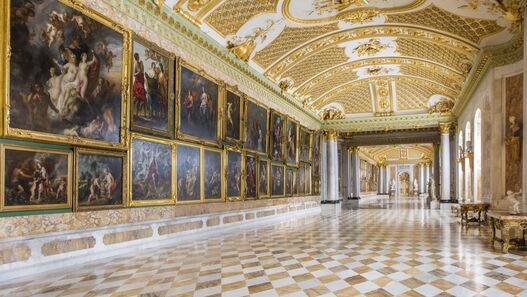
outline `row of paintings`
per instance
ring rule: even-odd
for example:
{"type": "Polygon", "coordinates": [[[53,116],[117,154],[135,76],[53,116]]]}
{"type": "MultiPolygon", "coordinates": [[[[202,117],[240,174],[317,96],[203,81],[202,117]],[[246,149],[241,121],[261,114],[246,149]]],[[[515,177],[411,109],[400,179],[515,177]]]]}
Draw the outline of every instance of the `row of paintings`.
{"type": "Polygon", "coordinates": [[[12,211],[68,208],[73,205],[75,210],[88,210],[116,208],[127,206],[156,205],[179,203],[193,203],[230,200],[229,201],[308,194],[310,186],[310,164],[301,165],[294,173],[299,175],[293,181],[287,174],[294,171],[282,164],[277,164],[253,154],[247,153],[234,147],[227,147],[223,150],[195,144],[179,142],[133,134],[131,138],[131,149],[129,153],[118,151],[105,151],[96,149],[74,148],[76,150],[5,143],[0,143],[1,161],[0,179],[2,182],[0,191],[1,211],[12,211]]]}
{"type": "Polygon", "coordinates": [[[273,161],[284,161],[292,167],[302,162],[311,162],[312,133],[294,120],[246,98],[243,94],[180,60],[170,53],[89,9],[74,0],[65,3],[61,1],[12,0],[9,7],[9,17],[4,20],[11,55],[5,57],[9,62],[5,74],[9,85],[4,96],[7,109],[3,131],[5,136],[95,147],[125,149],[129,147],[127,135],[128,126],[134,131],[167,138],[172,138],[220,147],[223,139],[254,153],[272,156],[273,161]]]}

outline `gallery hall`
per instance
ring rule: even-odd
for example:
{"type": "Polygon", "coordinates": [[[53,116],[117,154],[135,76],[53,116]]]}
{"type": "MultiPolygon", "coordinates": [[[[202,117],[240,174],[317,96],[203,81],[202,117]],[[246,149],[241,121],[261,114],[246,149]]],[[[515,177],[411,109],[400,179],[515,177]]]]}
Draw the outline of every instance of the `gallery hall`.
{"type": "Polygon", "coordinates": [[[523,130],[523,113],[527,113],[526,0],[0,0],[0,254],[0,297],[222,297],[346,297],[350,296],[381,297],[527,297],[527,129],[523,130]]]}

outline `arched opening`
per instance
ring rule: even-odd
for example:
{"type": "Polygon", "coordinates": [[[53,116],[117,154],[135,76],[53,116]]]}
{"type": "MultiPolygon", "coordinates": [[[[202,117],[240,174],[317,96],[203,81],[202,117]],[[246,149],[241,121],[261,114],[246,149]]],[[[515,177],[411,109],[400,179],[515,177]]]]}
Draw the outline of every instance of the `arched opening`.
{"type": "Polygon", "coordinates": [[[403,172],[399,174],[399,195],[402,197],[408,197],[410,193],[410,176],[408,172],[403,172]]]}
{"type": "Polygon", "coordinates": [[[458,140],[458,161],[459,159],[458,166],[458,192],[459,198],[460,200],[464,200],[465,196],[464,195],[464,165],[463,167],[464,161],[464,146],[463,135],[463,131],[459,131],[458,140]]]}
{"type": "Polygon", "coordinates": [[[471,155],[473,151],[472,145],[471,132],[471,123],[467,122],[465,129],[465,146],[464,146],[467,158],[466,157],[464,161],[464,165],[465,171],[464,172],[464,176],[465,186],[464,184],[465,201],[468,202],[472,201],[472,183],[471,179],[472,175],[471,164],[471,155]]]}
{"type": "Polygon", "coordinates": [[[482,126],[481,119],[482,119],[481,114],[481,110],[477,109],[474,120],[474,139],[473,144],[474,158],[473,163],[474,161],[473,170],[473,195],[474,201],[479,201],[481,194],[481,158],[482,154],[481,139],[481,132],[482,134],[481,127],[482,126]]]}

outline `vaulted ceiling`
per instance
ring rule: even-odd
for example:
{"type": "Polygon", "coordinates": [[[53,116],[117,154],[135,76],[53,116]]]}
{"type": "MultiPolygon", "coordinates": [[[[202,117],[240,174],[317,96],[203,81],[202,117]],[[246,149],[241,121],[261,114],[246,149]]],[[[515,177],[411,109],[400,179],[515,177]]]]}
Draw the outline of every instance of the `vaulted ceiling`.
{"type": "Polygon", "coordinates": [[[306,108],[319,112],[329,107],[340,110],[348,117],[373,116],[426,113],[430,107],[439,101],[449,100],[454,105],[482,47],[508,42],[518,30],[525,0],[167,0],[166,3],[198,26],[206,33],[240,57],[303,103],[306,108]]]}
{"type": "Polygon", "coordinates": [[[402,145],[393,145],[373,146],[369,146],[361,147],[361,151],[371,158],[377,161],[384,158],[389,162],[394,163],[414,163],[424,159],[433,160],[433,148],[432,144],[410,144],[406,145],[402,145]]]}

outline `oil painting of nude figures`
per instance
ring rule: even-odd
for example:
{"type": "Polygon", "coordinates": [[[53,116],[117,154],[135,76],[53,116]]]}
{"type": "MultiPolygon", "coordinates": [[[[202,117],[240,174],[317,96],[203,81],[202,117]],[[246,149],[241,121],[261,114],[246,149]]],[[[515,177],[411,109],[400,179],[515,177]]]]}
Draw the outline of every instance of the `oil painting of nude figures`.
{"type": "Polygon", "coordinates": [[[242,115],[241,113],[242,109],[241,107],[242,101],[241,97],[237,94],[228,90],[225,102],[225,117],[224,121],[225,125],[225,135],[226,139],[231,141],[238,142],[241,140],[241,121],[242,115]]]}
{"type": "Polygon", "coordinates": [[[72,151],[66,151],[11,145],[2,145],[2,156],[4,172],[4,182],[2,192],[2,209],[6,211],[60,208],[66,208],[71,206],[71,201],[72,151]]]}
{"type": "Polygon", "coordinates": [[[134,136],[131,144],[132,148],[131,167],[131,201],[132,205],[160,204],[164,204],[173,202],[172,189],[172,145],[140,138],[134,136]]]}
{"type": "Polygon", "coordinates": [[[177,189],[177,202],[192,202],[201,201],[201,157],[200,148],[196,146],[181,145],[177,145],[176,152],[176,159],[177,169],[176,173],[177,189]]]}
{"type": "Polygon", "coordinates": [[[126,202],[124,189],[126,189],[126,153],[98,151],[85,149],[77,149],[76,154],[76,201],[75,208],[78,210],[86,210],[115,208],[124,207],[126,202]]]}
{"type": "Polygon", "coordinates": [[[245,146],[246,150],[258,153],[262,153],[266,154],[268,149],[267,141],[268,123],[268,110],[264,107],[257,104],[249,100],[246,100],[246,115],[245,146]]]}
{"type": "Polygon", "coordinates": [[[89,141],[95,140],[118,145],[121,140],[121,121],[122,102],[121,85],[128,75],[124,72],[123,57],[128,51],[123,49],[124,38],[128,38],[128,34],[106,25],[91,18],[79,11],[53,0],[11,0],[10,43],[11,50],[10,69],[9,128],[25,132],[24,136],[36,138],[43,137],[33,132],[37,132],[54,134],[57,140],[64,142],[71,139],[63,136],[72,137],[76,140],[89,141]]]}
{"type": "Polygon", "coordinates": [[[131,126],[133,130],[139,131],[162,136],[169,137],[173,136],[172,124],[174,99],[173,98],[173,61],[171,55],[141,39],[134,37],[133,47],[131,96],[132,100],[131,107],[132,111],[131,122],[131,126]]]}
{"type": "Polygon", "coordinates": [[[184,139],[203,141],[218,145],[219,134],[218,136],[218,116],[219,88],[217,84],[204,76],[198,74],[186,67],[182,66],[180,73],[180,85],[178,137],[184,139]]]}

